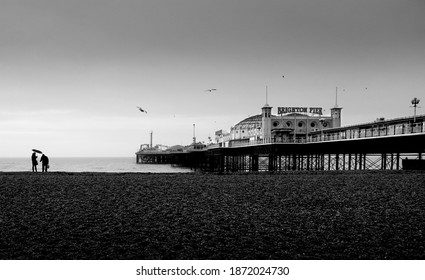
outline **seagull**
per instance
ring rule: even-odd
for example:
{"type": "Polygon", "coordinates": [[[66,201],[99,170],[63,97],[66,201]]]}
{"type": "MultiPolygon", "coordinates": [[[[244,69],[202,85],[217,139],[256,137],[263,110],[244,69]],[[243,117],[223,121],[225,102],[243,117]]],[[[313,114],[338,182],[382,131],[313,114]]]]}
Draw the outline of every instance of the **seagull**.
{"type": "Polygon", "coordinates": [[[146,113],[148,112],[140,107],[136,106],[140,111],[145,113],[148,114],[146,113]]]}
{"type": "Polygon", "coordinates": [[[214,91],[218,90],[214,88],[212,89],[204,90],[207,91],[211,92],[214,91]]]}

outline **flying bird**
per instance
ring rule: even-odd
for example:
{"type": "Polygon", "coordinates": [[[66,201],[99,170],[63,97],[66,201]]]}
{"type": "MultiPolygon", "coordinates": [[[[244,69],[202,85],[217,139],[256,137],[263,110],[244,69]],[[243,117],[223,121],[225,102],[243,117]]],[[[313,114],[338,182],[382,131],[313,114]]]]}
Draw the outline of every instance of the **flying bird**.
{"type": "Polygon", "coordinates": [[[136,106],[140,111],[145,113],[148,114],[146,113],[148,112],[140,107],[136,106]]]}
{"type": "Polygon", "coordinates": [[[204,90],[207,91],[211,92],[214,91],[218,90],[214,88],[212,89],[204,90]]]}

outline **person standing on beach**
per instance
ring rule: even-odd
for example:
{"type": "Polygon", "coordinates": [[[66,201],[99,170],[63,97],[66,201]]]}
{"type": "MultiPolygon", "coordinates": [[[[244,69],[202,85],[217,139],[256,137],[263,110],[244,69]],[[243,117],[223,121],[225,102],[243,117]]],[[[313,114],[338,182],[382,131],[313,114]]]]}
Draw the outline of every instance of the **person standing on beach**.
{"type": "Polygon", "coordinates": [[[48,157],[46,155],[42,154],[40,161],[41,163],[42,161],[42,172],[47,172],[49,161],[48,157]]]}
{"type": "Polygon", "coordinates": [[[34,151],[31,157],[32,163],[32,172],[37,172],[37,167],[38,163],[37,160],[37,156],[35,152],[34,151]]]}

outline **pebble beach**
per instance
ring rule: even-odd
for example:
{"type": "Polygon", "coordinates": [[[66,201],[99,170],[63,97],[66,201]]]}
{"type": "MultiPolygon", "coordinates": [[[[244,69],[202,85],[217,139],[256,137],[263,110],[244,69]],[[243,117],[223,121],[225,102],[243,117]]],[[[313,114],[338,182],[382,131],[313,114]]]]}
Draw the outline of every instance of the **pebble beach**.
{"type": "Polygon", "coordinates": [[[148,259],[154,260],[195,259],[323,259],[327,260],[376,259],[424,259],[425,197],[425,173],[417,171],[351,171],[347,172],[307,172],[231,174],[179,173],[88,173],[53,172],[45,173],[15,172],[0,172],[0,259],[93,260],[121,260],[148,259]]]}

